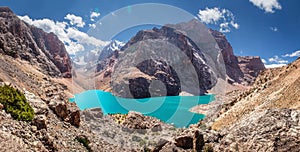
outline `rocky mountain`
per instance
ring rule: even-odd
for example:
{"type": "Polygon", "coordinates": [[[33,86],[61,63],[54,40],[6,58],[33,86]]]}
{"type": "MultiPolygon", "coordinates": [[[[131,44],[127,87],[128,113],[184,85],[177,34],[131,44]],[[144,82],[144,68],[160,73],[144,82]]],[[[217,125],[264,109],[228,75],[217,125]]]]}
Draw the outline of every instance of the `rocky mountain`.
{"type": "Polygon", "coordinates": [[[238,56],[238,63],[239,67],[244,75],[243,76],[242,80],[244,81],[240,82],[245,85],[252,85],[255,81],[257,77],[260,73],[266,69],[259,56],[238,56]]]}
{"type": "MultiPolygon", "coordinates": [[[[300,141],[300,108],[299,104],[300,78],[300,58],[294,62],[284,67],[275,69],[267,69],[259,74],[253,86],[248,90],[237,90],[227,93],[225,98],[215,97],[223,102],[221,113],[215,113],[217,119],[207,119],[187,128],[175,128],[156,119],[134,112],[126,114],[104,115],[100,108],[88,109],[81,111],[72,103],[68,102],[71,92],[71,80],[62,76],[68,77],[67,72],[69,68],[69,64],[61,64],[67,60],[64,55],[64,49],[59,40],[56,44],[56,36],[49,33],[45,33],[18,20],[9,8],[0,7],[0,36],[1,40],[0,67],[0,87],[8,86],[19,90],[18,94],[23,94],[34,111],[34,118],[29,121],[19,121],[6,111],[7,107],[3,104],[5,97],[1,96],[0,107],[0,151],[98,151],[188,151],[285,151],[298,152],[300,141]],[[48,64],[48,68],[43,69],[48,64]],[[54,63],[53,59],[58,60],[54,63]],[[55,56],[52,60],[51,56],[55,56]]],[[[175,88],[168,91],[177,90],[175,85],[180,83],[176,76],[180,77],[178,73],[174,73],[175,69],[164,61],[157,59],[149,59],[138,63],[131,72],[139,74],[141,77],[133,81],[133,85],[140,85],[138,81],[145,81],[141,78],[160,80],[175,88]]],[[[195,60],[202,54],[185,37],[172,29],[155,29],[139,38],[152,40],[154,35],[169,41],[158,44],[170,46],[170,42],[178,43],[177,47],[188,48],[177,50],[188,54],[192,52],[197,55],[189,55],[195,60]],[[173,35],[163,34],[163,31],[173,35]],[[173,39],[177,37],[181,40],[173,39]]],[[[111,77],[119,62],[125,62],[118,57],[126,52],[114,50],[110,57],[103,59],[107,60],[99,74],[109,80],[100,83],[110,83],[111,77]]],[[[244,74],[249,73],[249,77],[257,74],[256,70],[261,68],[257,57],[238,58],[238,62],[241,70],[244,74]]],[[[138,46],[137,42],[127,47],[138,46]]],[[[207,63],[211,59],[207,58],[207,63]]]]}
{"type": "Polygon", "coordinates": [[[90,50],[90,49],[85,50],[83,51],[75,52],[75,53],[72,58],[73,63],[77,66],[85,67],[86,66],[89,64],[96,64],[97,61],[101,61],[110,56],[115,50],[119,50],[121,47],[125,45],[126,44],[122,42],[117,40],[112,40],[111,42],[107,42],[107,45],[104,47],[95,48],[90,50]]]}
{"type": "Polygon", "coordinates": [[[125,46],[121,48],[121,52],[119,56],[122,56],[122,60],[117,60],[114,70],[118,69],[122,71],[115,71],[112,83],[113,93],[125,97],[130,97],[126,95],[133,95],[133,97],[139,98],[150,97],[151,92],[153,96],[172,95],[177,95],[182,91],[188,92],[192,94],[202,94],[212,87],[216,84],[216,77],[210,68],[206,63],[206,59],[203,53],[187,36],[175,29],[165,26],[159,29],[155,28],[151,30],[146,30],[138,32],[125,46]],[[172,51],[179,51],[185,54],[176,56],[176,53],[170,56],[169,48],[175,49],[172,51]],[[194,73],[187,64],[183,63],[186,60],[190,60],[193,67],[196,67],[194,73]],[[187,78],[191,73],[198,75],[196,81],[187,78]],[[173,64],[172,67],[166,63],[165,59],[169,60],[169,64],[173,64]],[[151,90],[150,84],[154,84],[154,86],[151,87],[158,90],[151,90]],[[161,81],[164,84],[156,84],[154,83],[161,81]],[[126,90],[128,82],[129,90],[126,90]],[[165,85],[167,90],[163,90],[165,85]],[[140,43],[141,42],[149,43],[148,44],[140,43]],[[183,60],[183,56],[188,58],[184,59],[183,60]],[[137,50],[133,48],[141,48],[137,50]],[[174,71],[180,71],[180,73],[176,72],[174,71]],[[180,76],[181,81],[178,80],[180,76]],[[149,58],[144,60],[143,58],[149,58]]]}
{"type": "Polygon", "coordinates": [[[119,50],[125,45],[125,43],[117,40],[112,40],[114,41],[111,41],[108,45],[104,47],[99,55],[98,60],[99,61],[101,61],[111,56],[111,53],[112,55],[114,51],[119,50]]]}
{"type": "Polygon", "coordinates": [[[0,53],[16,58],[27,61],[31,64],[37,66],[40,71],[48,75],[55,76],[60,76],[68,78],[72,77],[71,72],[71,61],[63,43],[52,33],[46,33],[40,29],[29,25],[20,20],[9,8],[5,7],[0,7],[0,24],[1,28],[0,33],[0,53]]]}
{"type": "Polygon", "coordinates": [[[218,31],[210,29],[210,33],[212,34],[221,50],[226,69],[227,78],[229,83],[237,83],[247,85],[251,85],[255,80],[259,73],[265,69],[264,65],[259,57],[243,56],[235,56],[233,52],[233,49],[231,45],[226,38],[224,34],[218,31]]]}
{"type": "MultiPolygon", "coordinates": [[[[114,71],[118,66],[119,55],[120,56],[132,57],[132,61],[128,61],[128,65],[137,60],[136,57],[143,57],[142,53],[129,56],[126,50],[133,48],[142,48],[139,52],[147,50],[146,46],[152,47],[157,44],[161,50],[163,45],[172,48],[166,44],[161,44],[155,40],[167,41],[179,48],[188,55],[192,63],[196,70],[197,75],[204,76],[199,78],[199,82],[203,85],[200,87],[201,93],[212,87],[216,80],[213,77],[222,77],[222,69],[216,65],[224,65],[224,69],[227,80],[230,84],[239,84],[248,85],[252,84],[259,73],[265,69],[264,65],[259,57],[238,57],[234,55],[233,50],[225,35],[217,31],[209,29],[209,32],[203,32],[205,28],[200,25],[194,20],[190,21],[190,22],[164,26],[160,29],[155,28],[151,30],[146,30],[138,32],[135,36],[120,49],[114,52],[110,52],[100,58],[97,67],[98,74],[96,80],[96,88],[105,90],[106,91],[114,91],[113,87],[119,91],[114,90],[117,95],[122,95],[116,92],[123,91],[123,97],[129,92],[132,94],[144,94],[140,97],[149,97],[150,95],[148,88],[153,80],[161,80],[167,88],[167,90],[163,90],[160,85],[155,87],[159,88],[156,92],[164,92],[161,94],[170,95],[178,95],[178,92],[182,92],[178,81],[176,81],[177,77],[173,69],[174,76],[170,75],[171,69],[166,64],[159,60],[145,59],[144,63],[136,63],[135,68],[122,68],[128,71],[114,71]],[[218,63],[214,62],[218,59],[218,54],[211,52],[213,50],[212,43],[216,43],[220,47],[224,63],[218,63]],[[203,75],[200,71],[204,72],[205,67],[199,66],[205,64],[210,66],[208,70],[214,71],[214,75],[208,73],[203,75]],[[111,76],[116,74],[114,81],[115,83],[107,83],[111,81],[111,76]],[[193,29],[198,31],[200,35],[194,34],[193,29]],[[161,69],[158,65],[165,65],[164,70],[161,69]],[[164,78],[170,78],[175,81],[171,82],[164,78]],[[146,90],[146,92],[136,92],[138,90],[146,90]],[[130,86],[128,91],[124,91],[124,90],[128,89],[126,85],[130,86]],[[142,42],[150,43],[148,44],[139,44],[142,42]],[[126,80],[119,84],[119,80],[126,80]],[[155,74],[160,73],[160,76],[154,75],[155,74]],[[135,88],[136,90],[130,90],[130,88],[135,88]],[[116,79],[118,75],[121,79],[116,79]],[[123,75],[126,73],[131,73],[127,75],[123,75]],[[185,35],[189,33],[189,37],[185,35]],[[123,73],[119,75],[116,73],[123,73]],[[118,84],[114,86],[111,84],[118,84]],[[206,88],[203,86],[210,86],[206,88]],[[150,40],[156,42],[150,42],[150,40]],[[121,55],[125,53],[127,55],[121,55]],[[142,64],[145,67],[141,67],[142,64]],[[176,89],[171,91],[170,89],[176,89]],[[166,69],[169,73],[165,71],[166,69]],[[212,84],[205,83],[207,82],[212,84]]],[[[152,90],[154,96],[160,96],[152,90]]],[[[154,51],[146,56],[154,55],[154,51]]],[[[190,91],[191,94],[197,94],[196,92],[190,91]]],[[[169,56],[165,54],[160,54],[160,56],[169,56]]]]}
{"type": "MultiPolygon", "coordinates": [[[[215,100],[220,100],[224,102],[220,109],[216,111],[214,107],[219,107],[213,102],[207,105],[200,105],[192,109],[193,112],[198,112],[207,114],[205,120],[198,124],[201,126],[206,126],[206,131],[201,133],[204,135],[205,148],[217,151],[298,151],[300,140],[299,136],[300,132],[299,128],[300,124],[299,117],[300,112],[299,97],[298,93],[300,88],[298,84],[300,76],[299,65],[300,67],[300,58],[294,62],[282,68],[270,69],[266,69],[258,75],[253,85],[247,89],[235,90],[229,92],[224,96],[217,96],[215,100]]],[[[252,59],[256,57],[248,58],[252,59]]]]}
{"type": "Polygon", "coordinates": [[[299,68],[300,64],[300,57],[296,61],[286,66],[279,68],[265,70],[259,74],[254,84],[250,89],[242,91],[228,93],[232,98],[226,101],[217,119],[213,120],[212,128],[218,130],[224,133],[224,137],[221,141],[221,150],[238,149],[244,151],[254,150],[255,151],[298,151],[300,141],[299,118],[300,107],[299,86],[300,72],[299,68]]]}

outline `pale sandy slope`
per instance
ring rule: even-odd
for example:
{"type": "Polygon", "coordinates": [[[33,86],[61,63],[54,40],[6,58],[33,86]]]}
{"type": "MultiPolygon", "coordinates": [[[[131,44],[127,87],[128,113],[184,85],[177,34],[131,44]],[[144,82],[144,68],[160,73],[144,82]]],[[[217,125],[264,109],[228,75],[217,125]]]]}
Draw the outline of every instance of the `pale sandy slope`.
{"type": "Polygon", "coordinates": [[[212,128],[218,130],[231,125],[237,122],[243,118],[250,117],[256,113],[263,110],[268,109],[279,109],[283,108],[294,109],[300,109],[300,60],[299,57],[296,61],[284,67],[275,69],[267,69],[257,78],[255,83],[253,87],[247,91],[245,91],[243,96],[238,98],[234,105],[228,110],[220,115],[216,120],[212,126],[212,128]]]}

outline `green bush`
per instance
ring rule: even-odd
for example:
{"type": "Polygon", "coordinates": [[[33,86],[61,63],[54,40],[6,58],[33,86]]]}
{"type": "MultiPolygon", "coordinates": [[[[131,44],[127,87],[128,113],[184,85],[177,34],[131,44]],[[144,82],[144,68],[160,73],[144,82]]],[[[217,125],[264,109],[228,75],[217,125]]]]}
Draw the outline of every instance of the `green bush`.
{"type": "Polygon", "coordinates": [[[79,143],[83,144],[84,147],[90,152],[92,152],[92,150],[89,146],[90,141],[86,138],[88,137],[82,136],[78,136],[75,138],[79,143]]]}
{"type": "Polygon", "coordinates": [[[31,121],[34,117],[34,110],[26,100],[25,96],[18,90],[10,86],[4,85],[5,86],[0,86],[0,103],[4,105],[4,110],[8,113],[10,113],[13,118],[17,120],[27,121],[31,121]]]}

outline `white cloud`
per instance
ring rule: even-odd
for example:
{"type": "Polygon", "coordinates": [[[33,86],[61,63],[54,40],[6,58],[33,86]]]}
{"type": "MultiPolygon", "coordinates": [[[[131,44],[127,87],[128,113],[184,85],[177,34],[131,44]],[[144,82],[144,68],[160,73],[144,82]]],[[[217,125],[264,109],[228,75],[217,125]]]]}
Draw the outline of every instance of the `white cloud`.
{"type": "Polygon", "coordinates": [[[268,63],[267,62],[265,59],[261,59],[264,64],[268,63]]]}
{"type": "Polygon", "coordinates": [[[71,25],[74,25],[78,27],[84,27],[85,23],[82,18],[82,17],[74,15],[75,14],[67,14],[64,18],[64,19],[69,20],[71,25]]]}
{"type": "Polygon", "coordinates": [[[272,31],[277,32],[278,30],[278,28],[276,27],[270,27],[270,31],[271,29],[272,31]]]}
{"type": "Polygon", "coordinates": [[[94,24],[89,24],[89,27],[95,29],[96,27],[96,25],[94,24]]]}
{"type": "Polygon", "coordinates": [[[268,68],[276,68],[281,67],[287,65],[285,64],[272,64],[266,65],[265,63],[265,67],[268,68]]]}
{"type": "Polygon", "coordinates": [[[97,47],[104,46],[108,43],[97,39],[93,37],[91,37],[87,34],[76,29],[77,28],[70,28],[66,29],[67,34],[69,38],[72,38],[76,40],[80,43],[89,45],[93,45],[97,47]]]}
{"type": "Polygon", "coordinates": [[[212,8],[206,8],[203,10],[199,10],[199,13],[197,14],[201,22],[205,23],[206,24],[212,24],[219,25],[220,27],[220,31],[225,33],[231,31],[231,27],[238,29],[239,28],[239,24],[235,22],[235,17],[232,12],[226,9],[220,9],[216,7],[212,8]]]}
{"type": "Polygon", "coordinates": [[[279,0],[248,0],[256,6],[263,10],[267,13],[274,13],[276,9],[278,10],[282,9],[282,7],[278,1],[279,0]]]}
{"type": "Polygon", "coordinates": [[[198,16],[202,22],[203,22],[207,24],[215,24],[221,19],[223,15],[221,11],[217,8],[213,8],[211,9],[207,8],[204,10],[199,10],[198,16]]]}
{"type": "Polygon", "coordinates": [[[300,57],[300,50],[298,50],[290,54],[286,54],[282,56],[284,57],[300,57]]]}
{"type": "Polygon", "coordinates": [[[230,30],[229,23],[227,22],[223,23],[221,23],[220,26],[220,32],[226,33],[231,31],[230,30]]]}
{"type": "Polygon", "coordinates": [[[96,12],[91,12],[90,16],[90,20],[93,21],[95,21],[95,18],[98,18],[100,15],[100,13],[96,12]]]}
{"type": "Polygon", "coordinates": [[[239,27],[239,24],[234,22],[235,21],[231,21],[230,24],[236,29],[240,28],[239,27]]]}
{"type": "Polygon", "coordinates": [[[47,33],[52,32],[57,35],[60,40],[65,44],[66,49],[68,53],[72,54],[79,51],[83,51],[85,49],[84,45],[89,45],[95,47],[101,47],[106,46],[109,42],[99,40],[86,34],[86,33],[80,31],[74,27],[70,26],[68,23],[55,21],[46,18],[44,19],[40,19],[32,20],[30,17],[26,16],[18,16],[20,19],[30,24],[42,29],[47,33]]]}
{"type": "Polygon", "coordinates": [[[285,64],[289,62],[286,60],[284,60],[280,58],[276,55],[273,57],[268,59],[268,61],[273,63],[280,64],[285,64]]]}

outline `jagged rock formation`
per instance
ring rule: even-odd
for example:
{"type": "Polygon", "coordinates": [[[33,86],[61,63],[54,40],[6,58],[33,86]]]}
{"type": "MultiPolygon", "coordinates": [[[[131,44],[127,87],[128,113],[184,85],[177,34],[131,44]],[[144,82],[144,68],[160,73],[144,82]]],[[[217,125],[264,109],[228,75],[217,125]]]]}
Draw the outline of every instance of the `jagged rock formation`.
{"type": "Polygon", "coordinates": [[[228,77],[228,82],[232,84],[233,83],[239,83],[245,85],[249,85],[253,84],[255,80],[259,73],[265,69],[264,65],[259,57],[253,56],[255,57],[249,56],[235,56],[233,52],[233,49],[231,45],[227,40],[224,34],[215,30],[210,29],[210,33],[212,34],[221,50],[226,69],[226,73],[228,77]]]}
{"type": "MultiPolygon", "coordinates": [[[[216,83],[216,76],[207,64],[206,59],[203,53],[192,40],[179,31],[168,26],[164,26],[160,29],[145,30],[139,32],[127,43],[121,49],[117,55],[112,54],[111,57],[116,57],[118,60],[107,58],[99,62],[97,69],[98,71],[102,71],[102,73],[111,73],[115,74],[112,81],[113,83],[111,87],[113,88],[112,92],[118,96],[127,97],[133,97],[127,95],[129,94],[136,98],[143,98],[152,96],[177,95],[182,91],[190,92],[192,94],[204,94],[207,90],[212,88],[216,83]],[[197,81],[199,82],[192,82],[193,80],[189,78],[182,79],[180,83],[179,78],[181,76],[174,71],[177,71],[187,75],[193,72],[187,68],[188,64],[184,61],[189,60],[194,68],[197,81]],[[168,55],[167,49],[174,48],[183,53],[189,58],[184,60],[176,56],[177,53],[173,53],[173,56],[168,55]],[[150,84],[157,82],[157,80],[163,83],[157,86],[164,86],[161,88],[157,87],[157,91],[149,91],[150,87],[150,84]],[[157,57],[157,59],[147,59],[143,60],[143,57],[152,55],[157,57]],[[164,58],[160,60],[160,57],[172,58],[168,63],[164,62],[164,58]],[[194,90],[198,90],[192,86],[196,83],[199,92],[194,90]],[[161,52],[155,52],[156,50],[152,47],[156,47],[161,52]],[[135,48],[142,48],[133,53],[132,54],[135,48]],[[119,56],[124,58],[119,62],[119,56]],[[118,69],[123,69],[120,71],[115,71],[116,67],[118,69]],[[130,91],[125,91],[128,85],[130,91]],[[117,64],[112,66],[106,66],[112,64],[110,63],[117,64]],[[150,44],[141,44],[145,42],[150,44]],[[173,63],[173,65],[167,65],[173,63]],[[165,90],[161,90],[165,87],[165,90]]],[[[104,74],[100,74],[103,78],[104,74]]]]}
{"type": "Polygon", "coordinates": [[[69,78],[71,77],[71,61],[63,43],[52,33],[46,33],[40,29],[29,25],[20,20],[8,7],[0,7],[0,53],[10,56],[14,58],[19,58],[27,61],[31,64],[37,66],[41,72],[51,76],[61,76],[69,78]]]}
{"type": "Polygon", "coordinates": [[[101,61],[111,56],[112,53],[113,55],[113,52],[121,49],[125,44],[125,43],[115,40],[112,41],[106,46],[102,49],[100,55],[99,53],[98,61],[101,61]]]}
{"type": "MultiPolygon", "coordinates": [[[[63,43],[52,33],[46,33],[40,29],[29,25],[20,20],[8,7],[0,7],[0,73],[1,81],[7,82],[16,87],[22,91],[29,91],[40,97],[60,118],[78,127],[80,122],[79,110],[76,106],[68,103],[68,98],[65,93],[68,87],[58,82],[55,79],[64,77],[69,78],[71,77],[71,66],[70,59],[66,51],[63,43]]],[[[40,112],[44,110],[39,109],[40,112]]]]}
{"type": "Polygon", "coordinates": [[[231,83],[238,82],[236,83],[241,83],[244,76],[244,74],[239,67],[238,60],[238,58],[234,55],[232,46],[231,45],[227,40],[224,34],[218,31],[210,29],[210,33],[212,34],[216,41],[220,49],[223,56],[224,63],[226,68],[226,73],[228,77],[228,81],[231,83]]]}
{"type": "Polygon", "coordinates": [[[264,70],[265,70],[265,67],[260,58],[261,57],[255,56],[238,56],[238,64],[243,74],[244,74],[242,83],[246,85],[249,85],[254,83],[258,75],[264,70]]]}
{"type": "MultiPolygon", "coordinates": [[[[142,64],[144,65],[143,69],[151,69],[161,76],[160,78],[152,74],[146,73],[140,70],[142,68],[125,68],[127,72],[123,71],[123,73],[117,81],[115,81],[121,85],[116,86],[112,86],[111,77],[113,75],[120,56],[125,53],[128,48],[133,47],[137,48],[140,42],[160,40],[169,42],[177,47],[188,56],[189,56],[192,63],[195,68],[198,75],[203,75],[198,79],[202,85],[200,87],[202,94],[214,84],[215,78],[209,76],[209,72],[202,71],[206,67],[202,65],[208,64],[216,72],[215,75],[222,75],[222,71],[220,74],[215,68],[219,65],[216,64],[224,64],[226,69],[227,81],[231,84],[236,83],[246,85],[252,85],[259,72],[265,69],[265,67],[259,57],[238,57],[234,55],[233,50],[230,44],[227,40],[224,34],[214,30],[209,30],[212,40],[207,36],[196,39],[196,40],[201,42],[194,42],[188,37],[180,33],[178,29],[184,29],[189,32],[194,28],[201,31],[204,36],[202,27],[193,20],[191,22],[164,26],[160,29],[155,28],[151,30],[146,30],[138,32],[127,44],[119,50],[116,50],[102,57],[97,66],[97,71],[99,72],[96,78],[96,88],[113,92],[117,95],[127,97],[128,91],[135,97],[139,98],[151,96],[149,90],[150,84],[155,80],[163,80],[163,86],[167,87],[167,89],[159,88],[159,84],[157,91],[163,93],[158,93],[152,92],[152,96],[169,95],[178,95],[177,91],[185,91],[180,86],[177,80],[177,74],[173,72],[174,76],[169,72],[166,72],[158,68],[158,65],[165,65],[160,61],[151,59],[143,62],[148,62],[151,60],[157,64],[142,64]],[[202,43],[211,41],[215,41],[221,50],[224,62],[220,63],[214,63],[217,55],[208,51],[212,49],[207,45],[202,43]],[[175,80],[172,86],[176,86],[174,91],[170,89],[175,87],[169,87],[170,82],[166,82],[166,78],[175,80]],[[136,90],[125,91],[121,93],[117,93],[124,89],[129,85],[136,90]],[[119,91],[114,91],[113,87],[119,89],[119,91]],[[124,73],[132,73],[129,75],[124,76],[124,73]],[[126,80],[121,82],[119,83],[119,80],[126,80]],[[194,55],[195,51],[198,55],[194,55]],[[205,73],[200,74],[201,71],[205,73]],[[203,86],[210,86],[206,88],[203,86]]],[[[142,50],[147,50],[143,47],[148,46],[152,47],[150,42],[146,42],[150,44],[143,44],[142,50]]],[[[195,34],[189,33],[193,38],[195,34]]],[[[142,56],[141,52],[140,54],[135,56],[142,56]]]]}

